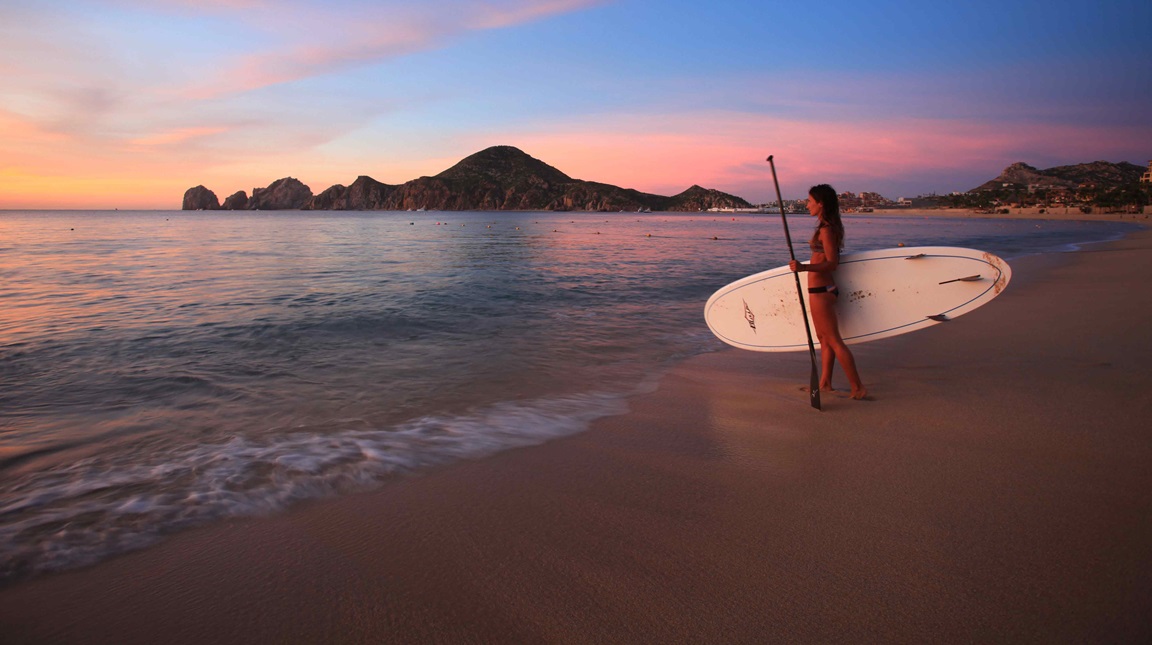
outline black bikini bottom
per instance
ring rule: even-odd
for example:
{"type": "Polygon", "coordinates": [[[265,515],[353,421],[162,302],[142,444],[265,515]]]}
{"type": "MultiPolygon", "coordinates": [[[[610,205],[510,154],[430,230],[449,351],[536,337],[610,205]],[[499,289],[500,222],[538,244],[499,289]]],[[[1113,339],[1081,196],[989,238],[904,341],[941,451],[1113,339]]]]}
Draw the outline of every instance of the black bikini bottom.
{"type": "Polygon", "coordinates": [[[807,291],[811,294],[829,293],[838,298],[838,289],[836,285],[824,285],[826,286],[809,287],[807,291]]]}

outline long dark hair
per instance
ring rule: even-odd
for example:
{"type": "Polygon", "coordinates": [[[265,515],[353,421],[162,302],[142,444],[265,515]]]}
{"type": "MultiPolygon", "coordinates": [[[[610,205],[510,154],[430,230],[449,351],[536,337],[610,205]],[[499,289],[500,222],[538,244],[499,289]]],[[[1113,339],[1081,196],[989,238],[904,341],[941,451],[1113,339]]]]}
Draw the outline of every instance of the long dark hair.
{"type": "Polygon", "coordinates": [[[809,195],[823,206],[823,212],[812,238],[813,243],[818,241],[819,232],[822,227],[827,226],[831,228],[839,250],[843,247],[845,232],[841,217],[838,196],[834,188],[827,184],[820,184],[810,188],[809,195]]]}

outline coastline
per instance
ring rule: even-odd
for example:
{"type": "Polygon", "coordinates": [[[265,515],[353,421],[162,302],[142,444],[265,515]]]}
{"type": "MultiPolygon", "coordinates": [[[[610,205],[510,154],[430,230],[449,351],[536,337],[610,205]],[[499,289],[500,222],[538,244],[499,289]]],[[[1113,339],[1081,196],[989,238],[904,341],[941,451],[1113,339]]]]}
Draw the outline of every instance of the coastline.
{"type": "MultiPolygon", "coordinates": [[[[1010,209],[1008,214],[986,213],[966,208],[944,208],[922,209],[900,208],[878,208],[871,212],[845,212],[844,216],[854,218],[876,217],[881,218],[980,218],[994,220],[1022,219],[1026,220],[1095,221],[1141,223],[1152,223],[1152,206],[1148,206],[1140,213],[1104,212],[1095,207],[1091,213],[1083,213],[1077,208],[1046,208],[1043,213],[1036,207],[1010,209]]],[[[288,209],[249,211],[190,211],[179,209],[0,209],[0,215],[7,213],[50,213],[67,214],[92,212],[128,214],[151,213],[181,214],[186,213],[257,213],[266,215],[280,213],[375,213],[382,216],[399,215],[409,216],[414,211],[396,210],[361,210],[335,211],[288,209]]],[[[780,216],[777,210],[761,211],[740,210],[698,211],[658,211],[645,213],[597,211],[477,210],[426,211],[426,213],[473,213],[516,214],[538,213],[557,214],[568,213],[605,216],[624,215],[630,217],[657,217],[669,215],[722,216],[780,216]]],[[[806,216],[806,213],[791,212],[788,216],[806,216]]]]}
{"type": "Polygon", "coordinates": [[[1094,208],[1092,213],[1083,213],[1077,208],[1046,208],[1030,207],[1028,208],[1012,208],[1008,214],[983,213],[973,209],[877,209],[869,213],[844,213],[847,217],[858,218],[877,217],[892,218],[909,217],[971,218],[995,220],[1002,219],[1077,221],[1122,222],[1149,224],[1152,220],[1146,207],[1143,213],[1104,212],[1094,208]]]}
{"type": "Polygon", "coordinates": [[[1152,476],[1145,474],[1152,451],[1144,425],[1152,410],[1152,338],[1145,332],[1152,305],[1143,277],[1152,269],[1152,232],[1147,230],[1075,253],[1031,256],[1013,262],[1014,282],[997,301],[950,324],[854,348],[875,402],[826,397],[826,412],[815,413],[800,390],[808,370],[806,354],[758,355],[733,349],[691,358],[664,377],[657,391],[634,399],[629,414],[598,420],[588,432],[403,479],[372,493],[307,504],[279,516],[227,522],[174,536],[163,544],[77,571],[48,575],[0,589],[0,631],[8,642],[266,642],[649,641],[1008,640],[1028,642],[1138,642],[1152,637],[1152,476]]]}

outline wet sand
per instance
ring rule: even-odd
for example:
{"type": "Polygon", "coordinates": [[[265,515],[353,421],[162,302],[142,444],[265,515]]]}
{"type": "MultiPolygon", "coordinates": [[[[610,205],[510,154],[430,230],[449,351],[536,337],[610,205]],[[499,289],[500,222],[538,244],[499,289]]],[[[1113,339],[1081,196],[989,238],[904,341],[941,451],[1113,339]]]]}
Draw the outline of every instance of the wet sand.
{"type": "Polygon", "coordinates": [[[155,547],[74,572],[45,576],[0,589],[0,643],[824,642],[1152,642],[1152,333],[1152,232],[1142,231],[1116,243],[1015,261],[1013,282],[1000,298],[971,314],[921,332],[854,347],[873,401],[859,402],[826,395],[823,413],[807,405],[808,355],[724,351],[690,359],[664,378],[657,392],[634,399],[630,414],[600,420],[589,432],[396,481],[373,493],[314,503],[274,517],[234,521],[177,535],[155,547]]]}

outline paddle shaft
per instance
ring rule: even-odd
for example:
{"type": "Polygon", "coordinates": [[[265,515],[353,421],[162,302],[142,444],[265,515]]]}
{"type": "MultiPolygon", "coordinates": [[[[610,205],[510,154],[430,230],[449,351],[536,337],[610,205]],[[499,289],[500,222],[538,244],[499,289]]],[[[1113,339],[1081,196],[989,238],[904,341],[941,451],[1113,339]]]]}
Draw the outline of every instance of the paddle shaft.
{"type": "MultiPolygon", "coordinates": [[[[809,392],[811,405],[818,410],[822,410],[819,391],[819,374],[811,328],[809,324],[806,304],[798,272],[793,272],[799,301],[804,322],[810,351],[811,367],[809,392]]],[[[772,155],[767,158],[771,169],[787,244],[791,261],[796,261],[783,204],[782,196],[772,155]]]]}

